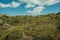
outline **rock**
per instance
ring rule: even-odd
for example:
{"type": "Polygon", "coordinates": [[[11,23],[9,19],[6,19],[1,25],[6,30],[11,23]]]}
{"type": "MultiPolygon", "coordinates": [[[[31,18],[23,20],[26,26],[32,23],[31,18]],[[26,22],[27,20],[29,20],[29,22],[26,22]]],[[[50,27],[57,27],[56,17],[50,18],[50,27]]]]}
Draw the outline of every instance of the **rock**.
{"type": "Polygon", "coordinates": [[[11,26],[9,24],[5,23],[1,26],[4,28],[9,28],[11,26]]]}

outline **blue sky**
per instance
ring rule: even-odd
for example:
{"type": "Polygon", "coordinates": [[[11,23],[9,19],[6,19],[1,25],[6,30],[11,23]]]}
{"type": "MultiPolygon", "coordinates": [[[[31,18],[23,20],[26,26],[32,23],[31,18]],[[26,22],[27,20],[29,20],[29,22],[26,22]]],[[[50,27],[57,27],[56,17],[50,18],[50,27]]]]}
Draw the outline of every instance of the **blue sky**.
{"type": "Polygon", "coordinates": [[[55,13],[60,12],[60,0],[0,0],[0,14],[4,14],[13,15],[38,15],[51,13],[55,13]]]}

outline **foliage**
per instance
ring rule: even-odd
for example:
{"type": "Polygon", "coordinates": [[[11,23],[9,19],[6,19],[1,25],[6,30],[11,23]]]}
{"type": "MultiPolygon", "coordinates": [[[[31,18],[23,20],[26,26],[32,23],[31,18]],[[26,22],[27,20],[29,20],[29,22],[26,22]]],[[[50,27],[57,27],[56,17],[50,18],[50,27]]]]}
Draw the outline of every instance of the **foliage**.
{"type": "Polygon", "coordinates": [[[60,12],[55,14],[53,13],[46,15],[30,16],[13,16],[1,15],[0,18],[0,39],[3,40],[60,40],[60,12]],[[4,23],[5,25],[5,23],[9,25],[11,27],[4,29],[2,29],[3,25],[4,23]]]}

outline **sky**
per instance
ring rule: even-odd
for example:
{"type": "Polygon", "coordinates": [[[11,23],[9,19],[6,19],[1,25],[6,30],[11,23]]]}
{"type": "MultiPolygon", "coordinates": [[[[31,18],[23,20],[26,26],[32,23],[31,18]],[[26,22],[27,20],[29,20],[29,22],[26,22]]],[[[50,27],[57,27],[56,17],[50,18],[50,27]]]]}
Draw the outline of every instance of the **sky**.
{"type": "Polygon", "coordinates": [[[15,15],[39,15],[51,13],[55,13],[60,12],[60,0],[0,0],[0,14],[15,15]]]}

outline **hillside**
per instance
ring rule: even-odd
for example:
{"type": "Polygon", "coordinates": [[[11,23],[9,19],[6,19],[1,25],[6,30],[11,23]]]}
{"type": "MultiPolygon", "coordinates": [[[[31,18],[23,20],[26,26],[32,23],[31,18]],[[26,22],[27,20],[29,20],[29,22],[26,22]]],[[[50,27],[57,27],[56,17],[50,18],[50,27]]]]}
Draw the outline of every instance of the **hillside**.
{"type": "Polygon", "coordinates": [[[10,16],[4,15],[0,15],[0,40],[60,40],[60,12],[55,14],[53,13],[45,15],[31,16],[10,16]]]}

